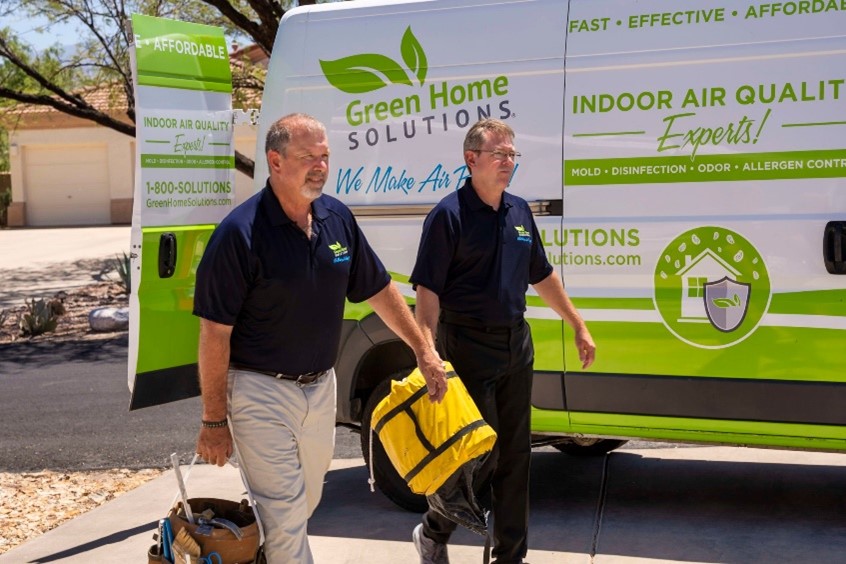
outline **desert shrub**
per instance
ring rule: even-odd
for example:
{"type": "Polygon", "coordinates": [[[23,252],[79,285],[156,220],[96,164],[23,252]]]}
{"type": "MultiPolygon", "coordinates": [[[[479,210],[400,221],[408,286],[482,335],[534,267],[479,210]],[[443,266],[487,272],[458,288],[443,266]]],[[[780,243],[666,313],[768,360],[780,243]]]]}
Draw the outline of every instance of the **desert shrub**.
{"type": "Polygon", "coordinates": [[[25,300],[26,308],[22,314],[19,321],[19,328],[22,335],[31,337],[54,331],[57,327],[59,312],[52,302],[55,300],[47,301],[43,299],[34,299],[25,300]]]}
{"type": "Polygon", "coordinates": [[[126,292],[126,293],[130,293],[131,285],[131,266],[130,257],[124,252],[122,257],[116,256],[112,261],[113,268],[117,273],[119,277],[119,283],[126,292]]]}

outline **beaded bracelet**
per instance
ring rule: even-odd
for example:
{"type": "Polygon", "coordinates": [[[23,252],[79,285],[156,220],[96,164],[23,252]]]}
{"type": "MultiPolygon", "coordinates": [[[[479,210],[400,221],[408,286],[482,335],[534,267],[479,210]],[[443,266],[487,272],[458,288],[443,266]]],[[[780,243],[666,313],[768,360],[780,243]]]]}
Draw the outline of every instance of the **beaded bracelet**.
{"type": "Polygon", "coordinates": [[[216,428],[227,427],[228,423],[227,418],[219,421],[210,421],[202,420],[202,426],[206,428],[216,428]]]}

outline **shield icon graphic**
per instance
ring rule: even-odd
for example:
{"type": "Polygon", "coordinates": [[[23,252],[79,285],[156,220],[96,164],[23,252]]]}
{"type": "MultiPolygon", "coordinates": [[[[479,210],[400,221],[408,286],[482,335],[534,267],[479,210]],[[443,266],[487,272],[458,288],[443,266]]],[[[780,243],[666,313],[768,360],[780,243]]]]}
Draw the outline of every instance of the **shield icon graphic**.
{"type": "Polygon", "coordinates": [[[723,332],[731,332],[739,327],[746,315],[751,291],[751,284],[738,282],[727,277],[714,282],[708,282],[704,284],[704,295],[705,309],[709,320],[714,327],[723,332]]]}

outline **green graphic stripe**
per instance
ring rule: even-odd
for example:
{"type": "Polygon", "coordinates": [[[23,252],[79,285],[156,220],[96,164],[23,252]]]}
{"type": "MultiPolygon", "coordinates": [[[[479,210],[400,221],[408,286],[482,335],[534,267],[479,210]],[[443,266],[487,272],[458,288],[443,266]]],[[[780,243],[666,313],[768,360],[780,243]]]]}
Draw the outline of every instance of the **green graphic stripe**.
{"type": "Polygon", "coordinates": [[[577,433],[588,435],[601,435],[615,437],[650,438],[691,442],[709,442],[729,444],[753,444],[801,448],[846,450],[846,430],[839,426],[833,426],[743,421],[734,421],[571,412],[537,410],[532,408],[532,431],[539,432],[577,433]]]}
{"type": "Polygon", "coordinates": [[[799,127],[813,127],[817,126],[840,125],[846,125],[846,121],[836,121],[832,122],[816,122],[804,123],[786,124],[782,124],[782,128],[799,127]]]}
{"type": "Polygon", "coordinates": [[[564,168],[565,186],[585,185],[698,182],[737,181],[846,177],[846,149],[828,150],[712,155],[696,155],[693,160],[688,156],[644,157],[609,159],[580,159],[567,161],[564,168]]]}
{"type": "Polygon", "coordinates": [[[635,135],[641,135],[647,133],[644,131],[622,131],[620,132],[605,132],[587,133],[573,134],[573,137],[589,137],[612,136],[635,135]]]}
{"type": "Polygon", "coordinates": [[[235,161],[234,156],[196,155],[149,154],[141,154],[141,168],[184,168],[219,169],[230,169],[235,167],[235,161]]]}
{"type": "Polygon", "coordinates": [[[163,87],[190,90],[207,91],[225,93],[231,93],[232,89],[230,84],[187,78],[161,73],[160,74],[143,76],[139,74],[139,84],[145,86],[163,87]]]}
{"type": "Polygon", "coordinates": [[[373,310],[367,302],[353,303],[346,300],[344,312],[344,319],[351,320],[360,321],[372,313],[373,313],[373,310]]]}
{"type": "MultiPolygon", "coordinates": [[[[571,300],[576,307],[580,309],[609,309],[632,310],[654,310],[654,304],[652,298],[571,298],[571,300]]],[[[526,296],[527,306],[532,307],[548,307],[539,296],[526,296]]]]}
{"type": "MultiPolygon", "coordinates": [[[[374,311],[367,301],[356,303],[346,301],[345,304],[344,315],[344,319],[359,321],[372,314],[374,311]]],[[[414,304],[414,299],[409,297],[404,296],[405,302],[410,306],[414,304]]]]}
{"type": "MultiPolygon", "coordinates": [[[[820,315],[842,317],[846,317],[846,289],[799,292],[774,293],[767,313],[775,314],[820,315]]],[[[650,311],[655,309],[653,298],[581,297],[572,297],[572,302],[578,309],[615,310],[635,310],[650,311]]],[[[539,296],[526,295],[527,307],[548,307],[539,296]]],[[[409,276],[390,270],[390,275],[395,282],[410,284],[409,276]]],[[[352,305],[353,310],[362,304],[348,304],[347,312],[352,305]]],[[[368,307],[365,316],[373,311],[368,307]]],[[[408,303],[413,303],[413,299],[407,298],[408,303]]]]}
{"type": "MultiPolygon", "coordinates": [[[[801,292],[773,293],[768,313],[775,314],[820,315],[838,317],[846,317],[846,289],[801,292]]],[[[650,298],[572,298],[574,305],[580,309],[654,310],[654,301],[650,298]]],[[[537,307],[546,307],[542,300],[535,296],[527,296],[527,305],[537,307]]]]}
{"type": "MultiPolygon", "coordinates": [[[[711,377],[746,378],[752,375],[756,378],[778,380],[795,380],[799,375],[803,381],[846,381],[841,353],[844,331],[836,329],[760,326],[747,338],[740,343],[721,349],[705,349],[692,346],[678,339],[661,323],[629,323],[618,321],[593,321],[587,322],[597,347],[596,363],[591,369],[600,372],[630,374],[661,374],[673,376],[687,376],[704,375],[711,377]]],[[[571,330],[567,325],[564,338],[566,366],[575,369],[574,359],[578,359],[571,330]]]]}
{"type": "Polygon", "coordinates": [[[768,312],[775,314],[793,314],[816,315],[835,316],[842,317],[846,316],[846,290],[825,290],[821,291],[798,292],[775,294],[772,297],[768,312]]]}
{"type": "Polygon", "coordinates": [[[223,30],[216,27],[133,14],[132,19],[137,65],[138,81],[139,85],[227,93],[232,92],[230,63],[223,30]]]}
{"type": "Polygon", "coordinates": [[[400,273],[392,271],[389,271],[389,274],[394,282],[401,283],[410,284],[410,276],[400,273]]]}

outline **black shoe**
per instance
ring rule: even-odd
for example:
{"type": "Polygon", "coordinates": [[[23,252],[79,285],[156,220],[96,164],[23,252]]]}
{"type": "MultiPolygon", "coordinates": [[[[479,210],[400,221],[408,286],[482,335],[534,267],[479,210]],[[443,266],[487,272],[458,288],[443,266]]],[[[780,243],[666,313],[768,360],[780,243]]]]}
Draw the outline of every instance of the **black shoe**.
{"type": "Polygon", "coordinates": [[[412,536],[415,548],[420,556],[420,564],[449,564],[449,561],[446,544],[439,543],[427,537],[423,532],[423,523],[417,525],[413,531],[412,536]]]}

